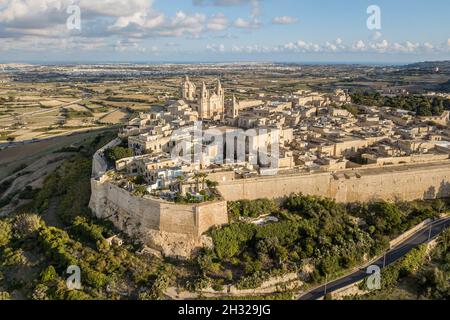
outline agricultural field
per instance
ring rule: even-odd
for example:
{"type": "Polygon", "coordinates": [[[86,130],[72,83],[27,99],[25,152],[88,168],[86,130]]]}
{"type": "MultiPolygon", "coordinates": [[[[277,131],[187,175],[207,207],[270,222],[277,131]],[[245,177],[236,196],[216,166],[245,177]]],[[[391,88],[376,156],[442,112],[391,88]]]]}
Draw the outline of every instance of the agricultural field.
{"type": "Polygon", "coordinates": [[[113,125],[120,125],[125,123],[134,112],[146,111],[153,105],[164,100],[172,94],[165,92],[161,86],[157,85],[153,88],[148,84],[143,82],[139,84],[132,83],[109,83],[73,85],[56,83],[31,83],[14,81],[2,84],[0,88],[0,144],[5,144],[9,142],[16,142],[38,140],[61,136],[73,133],[102,128],[113,125]]]}

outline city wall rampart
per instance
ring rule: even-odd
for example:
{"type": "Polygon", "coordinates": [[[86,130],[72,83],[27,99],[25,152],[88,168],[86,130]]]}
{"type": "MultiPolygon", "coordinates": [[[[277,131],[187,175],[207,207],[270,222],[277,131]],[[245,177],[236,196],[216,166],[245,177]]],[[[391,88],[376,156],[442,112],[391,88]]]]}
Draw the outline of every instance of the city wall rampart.
{"type": "Polygon", "coordinates": [[[333,173],[298,174],[292,175],[282,175],[244,179],[220,182],[218,188],[224,199],[228,201],[234,201],[242,199],[252,200],[261,198],[282,199],[293,193],[322,196],[332,198],[341,203],[354,202],[364,202],[381,199],[390,201],[397,200],[410,201],[420,199],[430,199],[450,197],[450,161],[412,165],[404,165],[379,168],[345,170],[333,173]]]}

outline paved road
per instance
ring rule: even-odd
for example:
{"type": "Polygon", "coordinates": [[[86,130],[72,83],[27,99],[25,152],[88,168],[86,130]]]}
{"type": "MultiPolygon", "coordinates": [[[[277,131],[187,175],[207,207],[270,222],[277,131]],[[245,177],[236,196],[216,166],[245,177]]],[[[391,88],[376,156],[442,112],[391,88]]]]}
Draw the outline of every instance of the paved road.
{"type": "MultiPolygon", "coordinates": [[[[427,243],[429,241],[430,233],[430,226],[420,230],[405,241],[392,249],[386,254],[386,266],[390,265],[398,260],[414,248],[421,244],[427,243]]],[[[327,293],[335,291],[362,280],[369,275],[366,272],[366,268],[363,268],[343,278],[334,281],[327,284],[326,289],[327,293]]],[[[431,238],[438,236],[444,229],[450,226],[450,218],[434,221],[431,226],[431,238]]],[[[325,284],[323,286],[316,288],[300,297],[300,300],[316,300],[324,296],[325,290],[325,284]]],[[[376,265],[383,269],[384,260],[384,256],[371,264],[376,265]]]]}

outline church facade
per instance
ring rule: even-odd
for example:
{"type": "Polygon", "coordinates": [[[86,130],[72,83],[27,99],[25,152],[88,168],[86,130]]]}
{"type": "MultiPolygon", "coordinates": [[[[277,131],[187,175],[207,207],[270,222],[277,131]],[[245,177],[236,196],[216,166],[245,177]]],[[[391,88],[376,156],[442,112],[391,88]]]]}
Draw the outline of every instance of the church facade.
{"type": "Polygon", "coordinates": [[[209,90],[204,82],[203,83],[200,91],[197,93],[196,85],[190,81],[187,76],[181,85],[181,94],[183,99],[195,106],[195,107],[198,112],[200,119],[215,119],[223,117],[225,110],[225,92],[219,79],[218,81],[215,90],[209,90]]]}

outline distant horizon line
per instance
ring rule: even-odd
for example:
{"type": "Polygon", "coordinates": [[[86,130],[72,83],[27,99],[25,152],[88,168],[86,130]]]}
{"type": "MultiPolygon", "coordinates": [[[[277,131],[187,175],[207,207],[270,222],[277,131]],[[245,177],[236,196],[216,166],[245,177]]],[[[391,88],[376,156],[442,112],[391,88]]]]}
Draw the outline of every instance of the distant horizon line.
{"type": "Polygon", "coordinates": [[[132,64],[141,65],[159,65],[176,64],[195,65],[232,64],[268,64],[291,65],[289,64],[298,65],[360,65],[399,66],[420,63],[435,63],[450,62],[450,60],[433,60],[401,62],[359,61],[302,61],[304,62],[296,61],[252,61],[250,60],[246,61],[242,60],[230,61],[203,61],[205,62],[197,61],[99,61],[95,60],[89,61],[79,61],[69,60],[67,61],[9,61],[11,62],[0,61],[0,64],[8,65],[9,64],[19,64],[42,65],[50,66],[55,65],[97,65],[101,64],[110,65],[134,65],[132,64]]]}

